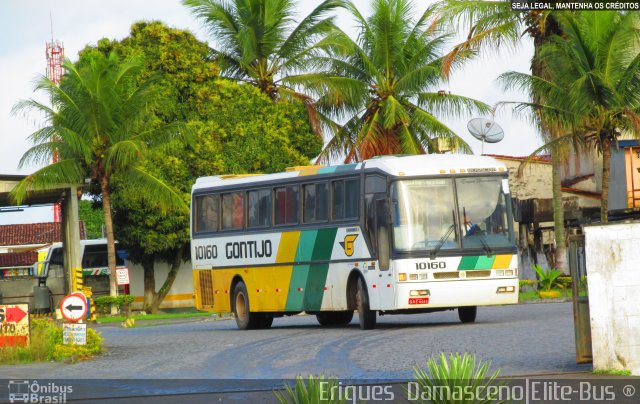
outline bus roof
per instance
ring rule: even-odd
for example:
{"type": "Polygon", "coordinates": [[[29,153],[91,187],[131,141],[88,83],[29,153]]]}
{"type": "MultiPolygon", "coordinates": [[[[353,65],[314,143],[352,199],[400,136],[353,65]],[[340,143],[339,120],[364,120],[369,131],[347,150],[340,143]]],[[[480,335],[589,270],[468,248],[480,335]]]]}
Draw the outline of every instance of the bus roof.
{"type": "Polygon", "coordinates": [[[492,157],[456,154],[432,154],[430,155],[389,156],[378,157],[367,160],[362,163],[330,166],[324,167],[319,166],[299,167],[292,171],[259,175],[241,175],[235,176],[231,175],[211,176],[198,178],[192,190],[204,189],[213,187],[246,184],[293,178],[304,176],[355,172],[361,170],[364,165],[365,170],[378,169],[393,176],[422,176],[427,175],[476,173],[507,172],[507,167],[492,157]]]}

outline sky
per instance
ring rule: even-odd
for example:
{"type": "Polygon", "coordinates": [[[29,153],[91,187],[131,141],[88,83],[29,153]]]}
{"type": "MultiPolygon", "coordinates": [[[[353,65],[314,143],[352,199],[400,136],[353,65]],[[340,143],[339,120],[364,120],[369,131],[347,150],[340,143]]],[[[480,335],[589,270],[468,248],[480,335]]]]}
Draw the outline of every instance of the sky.
{"type": "MultiPolygon", "coordinates": [[[[66,57],[75,62],[79,50],[104,38],[120,40],[127,36],[133,23],[142,20],[159,20],[172,27],[190,30],[201,40],[214,43],[200,22],[177,0],[0,0],[0,77],[3,81],[0,97],[0,174],[28,174],[38,168],[31,166],[18,168],[20,158],[30,146],[26,138],[42,124],[38,116],[13,115],[10,110],[18,101],[29,98],[44,99],[33,92],[34,81],[46,70],[45,43],[53,37],[63,42],[66,57]]],[[[470,62],[453,74],[449,83],[443,83],[441,89],[480,100],[490,105],[507,100],[525,101],[527,95],[503,91],[496,81],[497,75],[510,70],[528,72],[533,49],[532,43],[525,40],[518,50],[487,55],[470,62]]],[[[509,110],[502,110],[493,118],[504,129],[505,139],[498,144],[485,144],[484,153],[516,156],[529,154],[541,144],[536,132],[528,123],[511,116],[509,110]]],[[[28,208],[20,213],[0,213],[0,224],[52,221],[52,207],[28,208]]],[[[471,146],[475,154],[480,154],[481,143],[468,133],[465,123],[474,116],[443,120],[471,146]]],[[[299,16],[307,15],[321,0],[298,0],[299,16]]],[[[343,13],[339,14],[337,23],[345,32],[356,35],[352,21],[343,13]]],[[[369,15],[368,0],[354,0],[363,15],[369,15]]],[[[432,1],[414,0],[417,16],[432,1]]]]}

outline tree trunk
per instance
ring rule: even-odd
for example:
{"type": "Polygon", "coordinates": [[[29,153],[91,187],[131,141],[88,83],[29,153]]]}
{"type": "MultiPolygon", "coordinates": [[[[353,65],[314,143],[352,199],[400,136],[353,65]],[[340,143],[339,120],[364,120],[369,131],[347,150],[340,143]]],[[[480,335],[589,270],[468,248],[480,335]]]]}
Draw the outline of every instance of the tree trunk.
{"type": "Polygon", "coordinates": [[[555,258],[554,256],[555,268],[559,270],[564,274],[568,274],[565,233],[564,216],[564,209],[562,197],[560,170],[562,163],[558,151],[552,149],[551,153],[552,161],[552,198],[554,222],[555,258]]]}
{"type": "Polygon", "coordinates": [[[602,175],[601,207],[601,223],[603,224],[608,223],[608,199],[609,189],[610,171],[611,149],[611,142],[606,138],[602,143],[603,162],[602,175]]]}
{"type": "Polygon", "coordinates": [[[143,311],[151,314],[154,300],[156,294],[155,291],[155,275],[154,271],[155,255],[145,255],[142,260],[142,264],[144,272],[144,296],[143,311]]]}
{"type": "MultiPolygon", "coordinates": [[[[100,181],[102,196],[105,219],[105,224],[107,240],[107,250],[109,273],[110,296],[116,297],[118,293],[115,270],[116,266],[116,260],[115,241],[112,218],[110,193],[109,178],[105,176],[103,176],[100,181]]],[[[111,314],[113,315],[117,314],[117,305],[113,304],[111,306],[111,314]]]]}
{"type": "Polygon", "coordinates": [[[171,268],[164,283],[156,295],[151,309],[151,313],[156,313],[160,305],[168,293],[172,286],[175,280],[178,271],[181,265],[183,256],[183,250],[181,247],[176,253],[171,264],[171,268]]]}

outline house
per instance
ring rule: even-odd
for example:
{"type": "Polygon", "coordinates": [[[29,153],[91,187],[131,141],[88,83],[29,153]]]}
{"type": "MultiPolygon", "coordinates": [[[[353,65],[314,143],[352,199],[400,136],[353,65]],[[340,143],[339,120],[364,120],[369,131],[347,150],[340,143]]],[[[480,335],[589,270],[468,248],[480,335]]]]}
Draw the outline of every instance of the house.
{"type": "MultiPolygon", "coordinates": [[[[38,268],[37,262],[44,260],[47,247],[54,243],[62,240],[62,227],[60,223],[35,223],[31,224],[0,225],[0,299],[3,303],[32,302],[33,296],[33,287],[38,285],[38,268]]],[[[52,292],[54,299],[58,299],[65,294],[66,289],[64,271],[60,270],[47,276],[47,285],[52,292]]],[[[84,223],[80,221],[79,229],[81,239],[86,239],[86,231],[84,223]]]]}

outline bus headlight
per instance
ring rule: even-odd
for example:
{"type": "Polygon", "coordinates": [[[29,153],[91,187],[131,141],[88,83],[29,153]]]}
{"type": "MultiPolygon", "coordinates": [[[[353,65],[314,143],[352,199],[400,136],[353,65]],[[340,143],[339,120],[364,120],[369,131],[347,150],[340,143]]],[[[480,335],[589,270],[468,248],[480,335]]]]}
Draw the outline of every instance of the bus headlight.
{"type": "Polygon", "coordinates": [[[506,293],[514,293],[515,291],[515,287],[513,286],[502,286],[497,288],[497,294],[506,293]]]}
{"type": "Polygon", "coordinates": [[[410,290],[410,296],[414,297],[419,296],[430,296],[430,291],[428,290],[410,290]]]}
{"type": "Polygon", "coordinates": [[[405,273],[399,273],[398,276],[398,281],[406,281],[407,279],[407,274],[405,273]]]}

